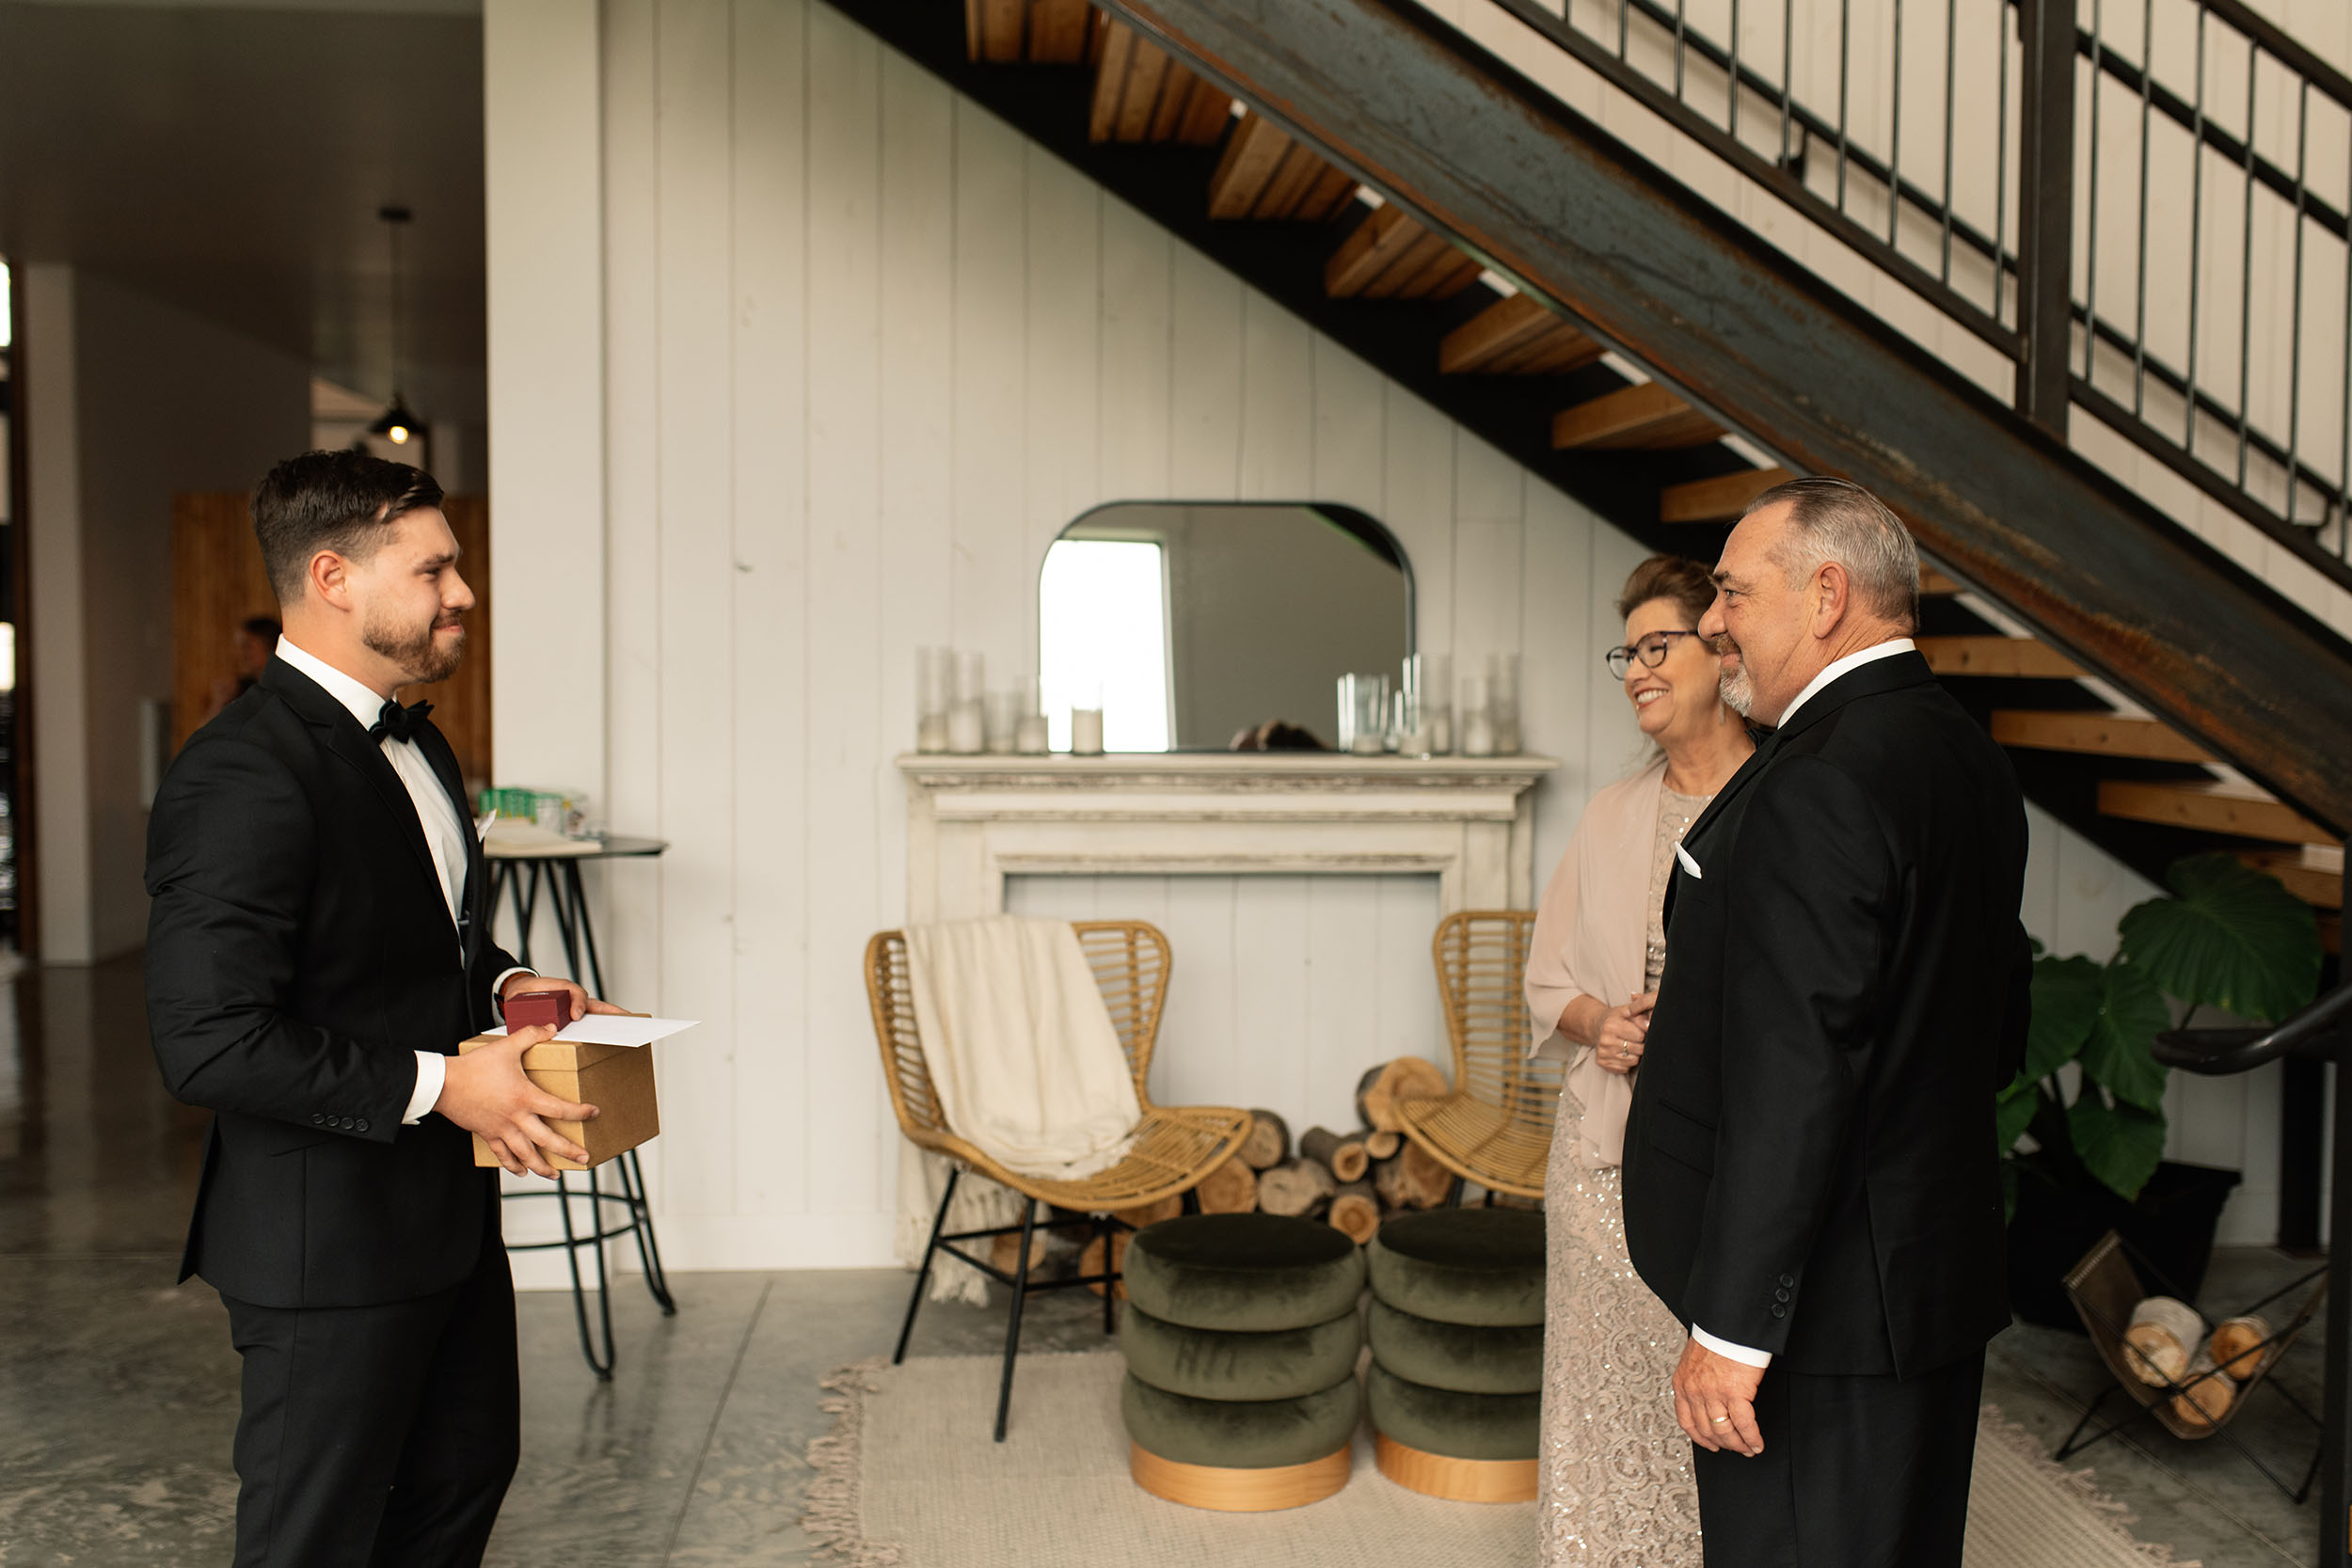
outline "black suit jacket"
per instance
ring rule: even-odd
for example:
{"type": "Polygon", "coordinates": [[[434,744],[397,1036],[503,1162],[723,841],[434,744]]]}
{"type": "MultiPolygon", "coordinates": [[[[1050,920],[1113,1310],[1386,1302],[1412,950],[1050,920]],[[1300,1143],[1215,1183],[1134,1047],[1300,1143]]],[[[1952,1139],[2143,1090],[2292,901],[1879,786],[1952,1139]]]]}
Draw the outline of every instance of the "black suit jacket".
{"type": "MultiPolygon", "coordinates": [[[[469,1135],[436,1113],[402,1126],[417,1080],[416,1051],[447,1053],[493,1022],[491,984],[514,960],[489,942],[488,877],[470,831],[461,927],[453,926],[414,804],[395,769],[345,707],[293,667],[273,658],[259,682],[196,735],[171,767],[151,811],[146,883],[152,901],[145,969],[152,1043],[167,1086],[180,1100],[215,1111],[183,1268],[244,1302],[284,1307],[364,1306],[411,1298],[457,1284],[476,1267],[485,1226],[498,1225],[495,1173],[473,1166],[469,1135]]],[[[469,827],[472,818],[448,742],[428,725],[418,741],[469,827]]]]}
{"type": "Polygon", "coordinates": [[[1698,875],[1678,863],[1670,886],[1665,965],[1629,1118],[1623,1175],[1628,1242],[1637,1272],[1680,1318],[1803,1372],[1917,1374],[1972,1353],[2007,1323],[2004,1230],[1993,1101],[2023,1060],[2029,955],[2019,919],[2027,828],[2008,758],[1937,684],[1923,657],[1906,652],[1856,668],[1819,690],[1723,789],[1684,840],[1698,875]]]}

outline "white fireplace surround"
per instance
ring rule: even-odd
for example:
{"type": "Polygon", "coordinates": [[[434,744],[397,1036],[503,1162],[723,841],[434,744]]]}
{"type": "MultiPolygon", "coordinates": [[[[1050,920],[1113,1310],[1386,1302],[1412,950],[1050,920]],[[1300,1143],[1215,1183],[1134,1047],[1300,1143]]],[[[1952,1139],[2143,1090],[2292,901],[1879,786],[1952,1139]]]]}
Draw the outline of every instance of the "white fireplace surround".
{"type": "Polygon", "coordinates": [[[1560,765],[1547,757],[1402,759],[1324,753],[1129,753],[1095,757],[909,754],[895,759],[908,784],[907,920],[913,924],[1001,912],[1009,875],[1430,874],[1438,878],[1440,911],[1533,906],[1532,785],[1560,765]]]}

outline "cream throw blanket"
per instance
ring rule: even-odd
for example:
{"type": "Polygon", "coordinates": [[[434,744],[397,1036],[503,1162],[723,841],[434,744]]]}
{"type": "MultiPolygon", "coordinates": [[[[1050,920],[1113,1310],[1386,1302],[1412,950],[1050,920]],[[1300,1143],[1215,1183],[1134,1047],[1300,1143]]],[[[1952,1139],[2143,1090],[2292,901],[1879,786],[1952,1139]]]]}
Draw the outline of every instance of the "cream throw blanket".
{"type": "MultiPolygon", "coordinates": [[[[930,1076],[949,1129],[1000,1164],[1021,1174],[1080,1180],[1122,1159],[1142,1114],[1124,1053],[1075,932],[1066,921],[1001,916],[913,927],[908,931],[911,998],[930,1076]]],[[[918,1267],[948,1169],[946,1160],[902,1143],[896,1242],[900,1260],[918,1267]]],[[[950,1232],[1018,1222],[1020,1198],[998,1184],[967,1174],[947,1216],[950,1232]]],[[[985,1302],[986,1279],[951,1258],[935,1261],[931,1296],[985,1302]]]]}

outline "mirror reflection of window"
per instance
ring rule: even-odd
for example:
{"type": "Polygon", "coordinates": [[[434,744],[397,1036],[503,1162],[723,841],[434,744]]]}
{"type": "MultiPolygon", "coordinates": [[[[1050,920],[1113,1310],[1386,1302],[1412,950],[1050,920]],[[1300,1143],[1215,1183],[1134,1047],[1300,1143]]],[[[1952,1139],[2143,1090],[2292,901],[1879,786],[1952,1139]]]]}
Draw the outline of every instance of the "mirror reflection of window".
{"type": "Polygon", "coordinates": [[[1057,749],[1067,746],[1069,694],[1101,682],[1109,751],[1229,750],[1243,736],[1279,722],[1299,727],[1327,747],[1336,740],[1336,682],[1351,671],[1397,674],[1412,648],[1410,575],[1400,546],[1378,522],[1350,508],[1294,503],[1121,502],[1100,508],[1073,522],[1049,550],[1041,578],[1041,668],[1045,705],[1057,749]]]}
{"type": "Polygon", "coordinates": [[[1149,540],[1064,538],[1049,547],[1041,578],[1041,693],[1054,750],[1070,747],[1070,711],[1099,696],[1104,716],[1104,747],[1108,752],[1149,752],[1171,750],[1165,575],[1162,546],[1149,540]]]}

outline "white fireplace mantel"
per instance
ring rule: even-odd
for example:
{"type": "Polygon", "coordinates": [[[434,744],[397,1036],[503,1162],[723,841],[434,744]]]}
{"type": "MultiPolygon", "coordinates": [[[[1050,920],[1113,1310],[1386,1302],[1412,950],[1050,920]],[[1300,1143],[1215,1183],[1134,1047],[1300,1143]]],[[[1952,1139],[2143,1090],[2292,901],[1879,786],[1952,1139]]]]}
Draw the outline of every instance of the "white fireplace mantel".
{"type": "Polygon", "coordinates": [[[965,918],[1002,911],[1007,876],[1195,873],[1431,874],[1438,877],[1440,910],[1529,908],[1533,902],[1532,787],[1559,763],[1543,757],[1401,759],[1318,753],[1129,753],[1095,757],[909,754],[895,759],[908,784],[908,922],[965,918]]]}

